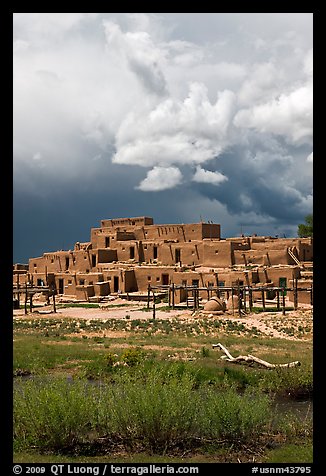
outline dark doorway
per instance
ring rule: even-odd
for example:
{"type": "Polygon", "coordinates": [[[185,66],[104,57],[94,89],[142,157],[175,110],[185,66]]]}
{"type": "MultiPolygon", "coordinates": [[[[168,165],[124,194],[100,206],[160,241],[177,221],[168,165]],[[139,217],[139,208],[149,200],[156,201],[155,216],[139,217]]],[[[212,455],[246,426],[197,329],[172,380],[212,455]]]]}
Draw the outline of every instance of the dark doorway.
{"type": "Polygon", "coordinates": [[[59,278],[58,283],[58,293],[60,294],[64,294],[64,280],[61,278],[59,278]]]}
{"type": "Polygon", "coordinates": [[[287,278],[285,277],[280,277],[279,280],[279,287],[284,288],[286,288],[287,284],[287,278]]]}
{"type": "Polygon", "coordinates": [[[134,246],[131,246],[130,249],[130,259],[134,259],[135,257],[135,250],[134,246]]]}
{"type": "Polygon", "coordinates": [[[94,254],[92,254],[92,267],[96,267],[96,255],[94,254]]]}
{"type": "Polygon", "coordinates": [[[181,249],[177,248],[175,250],[175,262],[177,263],[181,262],[181,249]]]}
{"type": "Polygon", "coordinates": [[[158,254],[157,253],[157,246],[154,245],[153,250],[153,259],[157,259],[158,254]]]}
{"type": "Polygon", "coordinates": [[[65,260],[65,270],[68,270],[69,268],[69,257],[66,257],[65,260]]]}
{"type": "Polygon", "coordinates": [[[169,274],[162,274],[162,285],[169,285],[169,274]]]}
{"type": "Polygon", "coordinates": [[[105,246],[107,249],[110,245],[110,237],[105,237],[105,246]]]}
{"type": "Polygon", "coordinates": [[[118,276],[114,276],[114,291],[115,293],[119,291],[119,278],[118,276]]]}

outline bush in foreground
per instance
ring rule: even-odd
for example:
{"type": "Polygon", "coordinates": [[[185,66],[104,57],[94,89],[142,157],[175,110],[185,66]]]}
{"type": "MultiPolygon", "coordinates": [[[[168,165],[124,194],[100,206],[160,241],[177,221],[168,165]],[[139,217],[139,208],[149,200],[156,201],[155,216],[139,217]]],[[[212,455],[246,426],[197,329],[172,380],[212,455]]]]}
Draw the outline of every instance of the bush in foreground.
{"type": "Polygon", "coordinates": [[[195,378],[186,372],[181,375],[172,372],[164,375],[157,369],[153,369],[143,378],[126,374],[117,376],[113,383],[104,385],[94,385],[84,381],[69,381],[60,379],[38,380],[17,383],[14,393],[14,432],[16,447],[25,448],[33,446],[41,450],[58,452],[73,451],[105,441],[106,446],[112,448],[118,443],[126,449],[162,454],[177,449],[191,449],[208,445],[229,444],[238,445],[255,443],[263,432],[269,431],[272,418],[271,401],[266,394],[244,392],[241,396],[234,388],[218,389],[211,387],[196,387],[195,378]]]}

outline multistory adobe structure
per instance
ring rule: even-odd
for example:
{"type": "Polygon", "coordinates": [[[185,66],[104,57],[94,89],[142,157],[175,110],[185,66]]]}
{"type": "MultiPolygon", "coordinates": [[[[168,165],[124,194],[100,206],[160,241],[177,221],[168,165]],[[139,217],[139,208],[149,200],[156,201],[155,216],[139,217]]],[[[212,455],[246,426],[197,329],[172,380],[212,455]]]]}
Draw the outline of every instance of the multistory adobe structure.
{"type": "MultiPolygon", "coordinates": [[[[203,287],[216,286],[254,285],[278,286],[282,283],[290,286],[294,279],[299,287],[303,287],[312,282],[312,271],[313,249],[312,238],[282,238],[267,236],[245,236],[221,239],[221,229],[219,224],[212,223],[178,224],[154,224],[152,217],[138,217],[134,218],[104,219],[98,228],[92,228],[89,242],[77,242],[73,250],[44,253],[42,257],[31,258],[27,269],[21,265],[14,265],[14,285],[19,278],[21,285],[26,280],[39,286],[46,285],[55,287],[57,294],[79,300],[99,299],[105,296],[128,294],[129,299],[138,293],[147,293],[148,286],[162,286],[171,284],[203,287]]],[[[182,302],[185,298],[181,288],[177,293],[175,302],[182,302]]],[[[305,300],[304,293],[300,293],[300,301],[305,300]]]]}

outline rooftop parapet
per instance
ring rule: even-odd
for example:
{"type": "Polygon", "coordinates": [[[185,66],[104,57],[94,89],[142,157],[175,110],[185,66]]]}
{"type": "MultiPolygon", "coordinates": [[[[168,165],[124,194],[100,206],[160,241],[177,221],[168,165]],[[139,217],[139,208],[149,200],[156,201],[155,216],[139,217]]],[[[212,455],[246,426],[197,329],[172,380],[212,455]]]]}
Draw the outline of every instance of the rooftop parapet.
{"type": "Polygon", "coordinates": [[[116,227],[126,225],[131,226],[135,225],[136,226],[153,225],[154,222],[152,217],[148,217],[144,216],[145,217],[123,218],[111,219],[107,219],[101,220],[101,227],[116,227]]]}

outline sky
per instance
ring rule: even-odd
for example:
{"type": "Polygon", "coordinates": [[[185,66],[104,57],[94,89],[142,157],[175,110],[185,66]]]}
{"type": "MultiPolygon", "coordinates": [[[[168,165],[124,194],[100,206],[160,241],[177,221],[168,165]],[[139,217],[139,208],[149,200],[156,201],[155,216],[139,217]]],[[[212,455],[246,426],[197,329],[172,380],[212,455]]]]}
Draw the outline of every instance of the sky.
{"type": "Polygon", "coordinates": [[[155,223],[193,223],[210,220],[221,225],[222,238],[251,234],[296,237],[298,224],[313,210],[313,13],[13,13],[13,262],[23,263],[46,252],[72,249],[76,241],[90,241],[90,228],[100,226],[101,219],[152,215],[155,223]]]}

